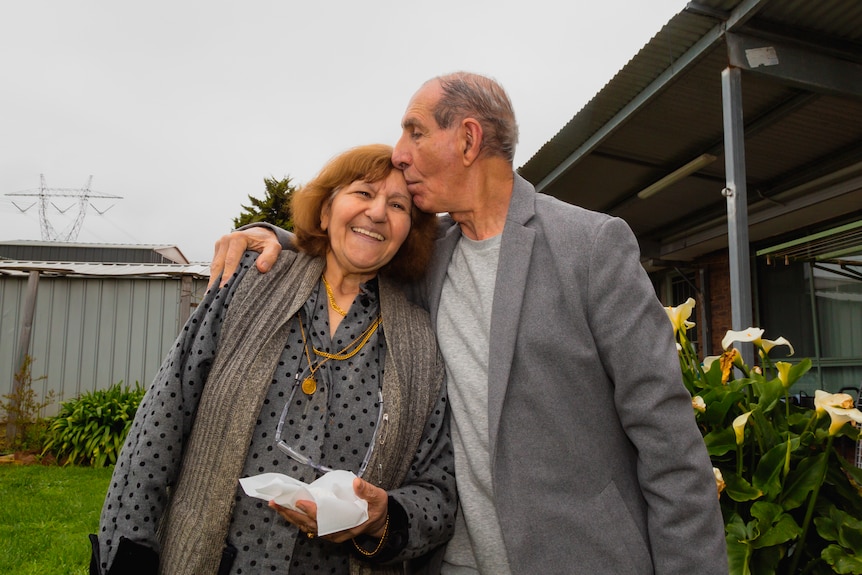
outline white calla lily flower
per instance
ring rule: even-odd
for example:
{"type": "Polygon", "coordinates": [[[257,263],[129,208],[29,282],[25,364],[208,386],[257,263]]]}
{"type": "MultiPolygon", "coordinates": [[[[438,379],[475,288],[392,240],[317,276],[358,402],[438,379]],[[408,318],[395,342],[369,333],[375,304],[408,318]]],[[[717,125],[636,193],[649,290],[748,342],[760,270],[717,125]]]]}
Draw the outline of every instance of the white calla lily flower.
{"type": "Polygon", "coordinates": [[[849,422],[862,423],[862,412],[858,409],[854,407],[854,400],[850,395],[842,393],[833,394],[820,390],[815,390],[815,408],[818,414],[822,414],[824,411],[830,415],[831,421],[829,431],[829,435],[833,436],[837,434],[844,425],[849,422]]]}
{"type": "Polygon", "coordinates": [[[746,329],[738,331],[728,330],[721,343],[723,349],[728,350],[733,342],[754,342],[760,340],[765,330],[758,328],[750,327],[746,329]]]}
{"type": "Polygon", "coordinates": [[[783,345],[789,347],[789,355],[793,355],[795,351],[791,343],[784,337],[780,337],[775,340],[761,339],[758,345],[762,348],[764,352],[768,354],[774,347],[783,345]]]}

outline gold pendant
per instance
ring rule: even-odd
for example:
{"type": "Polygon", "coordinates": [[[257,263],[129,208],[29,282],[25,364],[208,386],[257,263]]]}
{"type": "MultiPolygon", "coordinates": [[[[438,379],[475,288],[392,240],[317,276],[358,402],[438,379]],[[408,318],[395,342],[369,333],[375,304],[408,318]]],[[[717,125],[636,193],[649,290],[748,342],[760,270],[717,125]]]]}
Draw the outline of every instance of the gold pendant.
{"type": "Polygon", "coordinates": [[[312,395],[316,390],[317,386],[317,382],[313,376],[308,376],[310,377],[305,378],[302,383],[301,388],[304,393],[308,395],[312,395]]]}

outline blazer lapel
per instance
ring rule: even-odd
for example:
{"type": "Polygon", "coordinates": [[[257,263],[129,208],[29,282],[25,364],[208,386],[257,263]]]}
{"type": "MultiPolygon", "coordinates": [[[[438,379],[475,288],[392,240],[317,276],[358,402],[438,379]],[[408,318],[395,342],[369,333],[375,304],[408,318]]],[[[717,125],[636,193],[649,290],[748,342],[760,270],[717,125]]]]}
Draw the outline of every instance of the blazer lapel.
{"type": "Polygon", "coordinates": [[[492,311],[489,354],[488,407],[491,462],[495,459],[497,433],[510,376],[518,330],[520,315],[528,280],[530,259],[536,231],[525,226],[535,213],[535,190],[528,182],[516,174],[512,198],[502,238],[492,311]]]}

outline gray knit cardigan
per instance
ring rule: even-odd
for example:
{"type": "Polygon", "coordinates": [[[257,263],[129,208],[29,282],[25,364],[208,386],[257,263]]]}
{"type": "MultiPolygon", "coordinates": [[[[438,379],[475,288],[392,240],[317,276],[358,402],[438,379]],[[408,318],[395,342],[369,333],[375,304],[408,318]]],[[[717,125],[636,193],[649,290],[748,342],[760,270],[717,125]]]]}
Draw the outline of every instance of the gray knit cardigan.
{"type": "MultiPolygon", "coordinates": [[[[271,271],[263,275],[251,268],[236,289],[225,316],[212,369],[203,388],[171,496],[159,526],[160,572],[171,575],[198,575],[215,574],[220,561],[233,506],[234,495],[262,403],[286,340],[290,319],[302,307],[319,281],[324,263],[322,259],[284,251],[271,271]]],[[[389,490],[402,484],[423,434],[424,425],[444,382],[444,368],[426,312],[408,302],[402,291],[387,278],[379,276],[379,294],[387,349],[383,389],[389,420],[385,450],[375,450],[369,465],[383,472],[378,487],[389,490]]],[[[401,566],[373,566],[351,560],[351,573],[402,573],[401,566]]],[[[111,562],[111,549],[104,544],[117,533],[102,533],[102,559],[111,562]]],[[[127,444],[119,458],[131,465],[133,454],[127,444]]],[[[156,389],[169,364],[167,359],[151,389],[156,389]]]]}

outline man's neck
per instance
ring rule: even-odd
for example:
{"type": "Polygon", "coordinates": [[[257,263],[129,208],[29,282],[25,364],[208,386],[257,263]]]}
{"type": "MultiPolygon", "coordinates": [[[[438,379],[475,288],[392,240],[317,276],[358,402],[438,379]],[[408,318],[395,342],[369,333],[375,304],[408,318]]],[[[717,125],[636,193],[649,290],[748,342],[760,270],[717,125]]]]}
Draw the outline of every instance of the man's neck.
{"type": "Polygon", "coordinates": [[[484,171],[480,178],[475,181],[468,182],[472,201],[468,209],[457,212],[450,212],[450,216],[460,227],[463,234],[473,240],[484,240],[501,234],[504,228],[514,185],[514,176],[510,165],[506,163],[489,170],[484,171]]]}

